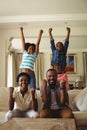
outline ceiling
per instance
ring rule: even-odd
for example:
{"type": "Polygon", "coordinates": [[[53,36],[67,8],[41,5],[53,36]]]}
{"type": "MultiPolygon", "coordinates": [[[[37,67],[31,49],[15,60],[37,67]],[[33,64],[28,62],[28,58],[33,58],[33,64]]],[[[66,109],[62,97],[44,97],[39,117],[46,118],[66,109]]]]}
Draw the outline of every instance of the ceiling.
{"type": "Polygon", "coordinates": [[[58,25],[59,26],[63,26],[67,25],[72,26],[86,26],[87,28],[87,0],[6,0],[0,0],[0,29],[9,28],[18,28],[18,26],[23,26],[28,27],[28,26],[32,28],[41,26],[45,27],[49,25],[50,26],[54,25],[54,26],[58,25]]]}

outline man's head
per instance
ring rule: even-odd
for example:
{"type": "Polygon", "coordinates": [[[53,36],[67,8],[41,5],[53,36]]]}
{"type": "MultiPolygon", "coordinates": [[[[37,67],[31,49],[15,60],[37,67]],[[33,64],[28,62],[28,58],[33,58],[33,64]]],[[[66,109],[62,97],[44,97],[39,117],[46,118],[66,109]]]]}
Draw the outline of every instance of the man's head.
{"type": "Polygon", "coordinates": [[[27,91],[28,90],[28,86],[30,82],[30,78],[28,74],[24,72],[23,72],[19,74],[18,75],[16,80],[19,86],[20,86],[20,90],[23,91],[27,91]]]}
{"type": "Polygon", "coordinates": [[[57,73],[55,69],[48,69],[46,73],[47,82],[51,85],[55,85],[57,80],[57,73]]]}
{"type": "Polygon", "coordinates": [[[56,48],[59,52],[60,51],[63,49],[63,43],[59,41],[59,42],[56,43],[56,48]]]}

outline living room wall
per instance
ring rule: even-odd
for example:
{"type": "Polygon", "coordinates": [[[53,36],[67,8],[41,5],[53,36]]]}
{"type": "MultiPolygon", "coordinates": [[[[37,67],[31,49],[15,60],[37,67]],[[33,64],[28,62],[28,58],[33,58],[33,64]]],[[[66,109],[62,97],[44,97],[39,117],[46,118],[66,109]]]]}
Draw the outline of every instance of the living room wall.
{"type": "MultiPolygon", "coordinates": [[[[70,74],[68,75],[72,77],[78,75],[76,76],[81,76],[82,79],[84,75],[84,70],[83,59],[82,52],[87,52],[87,29],[86,27],[82,27],[74,28],[76,27],[71,27],[72,30],[71,31],[70,43],[68,51],[68,53],[76,53],[77,55],[77,73],[75,74],[70,74]]],[[[2,87],[6,86],[6,54],[8,50],[7,49],[9,42],[9,41],[11,37],[15,38],[19,38],[20,37],[19,30],[18,28],[14,29],[15,28],[11,29],[4,29],[0,30],[0,57],[1,55],[0,60],[0,88],[2,85],[2,87]]],[[[50,67],[50,60],[47,59],[50,59],[50,55],[51,53],[49,41],[48,32],[48,28],[45,28],[43,29],[44,31],[40,46],[40,50],[45,52],[44,55],[44,76],[45,78],[45,74],[46,70],[50,67]]],[[[53,27],[53,33],[55,40],[55,42],[60,40],[63,41],[66,35],[66,28],[64,27],[56,28],[58,27],[53,27]]],[[[40,28],[37,28],[29,29],[25,27],[24,32],[25,30],[25,37],[37,38],[38,32],[40,28]]]]}

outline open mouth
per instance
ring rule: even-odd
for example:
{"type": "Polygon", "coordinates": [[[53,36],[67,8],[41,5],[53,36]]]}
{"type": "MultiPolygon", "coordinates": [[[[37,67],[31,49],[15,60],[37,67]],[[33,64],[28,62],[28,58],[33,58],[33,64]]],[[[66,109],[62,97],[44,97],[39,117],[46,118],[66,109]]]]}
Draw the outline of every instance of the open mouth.
{"type": "Polygon", "coordinates": [[[25,88],[26,86],[26,84],[22,84],[22,87],[25,88]]]}

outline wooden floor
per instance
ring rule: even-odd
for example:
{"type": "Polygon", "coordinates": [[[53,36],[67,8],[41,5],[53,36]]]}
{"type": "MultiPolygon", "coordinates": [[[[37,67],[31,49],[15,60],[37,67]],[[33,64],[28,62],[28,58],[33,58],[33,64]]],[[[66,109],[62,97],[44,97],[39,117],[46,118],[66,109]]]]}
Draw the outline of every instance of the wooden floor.
{"type": "Polygon", "coordinates": [[[14,118],[0,125],[0,130],[76,130],[75,120],[73,119],[63,119],[57,118],[59,119],[55,118],[49,118],[51,119],[47,118],[38,118],[34,119],[24,118],[14,118]]]}

